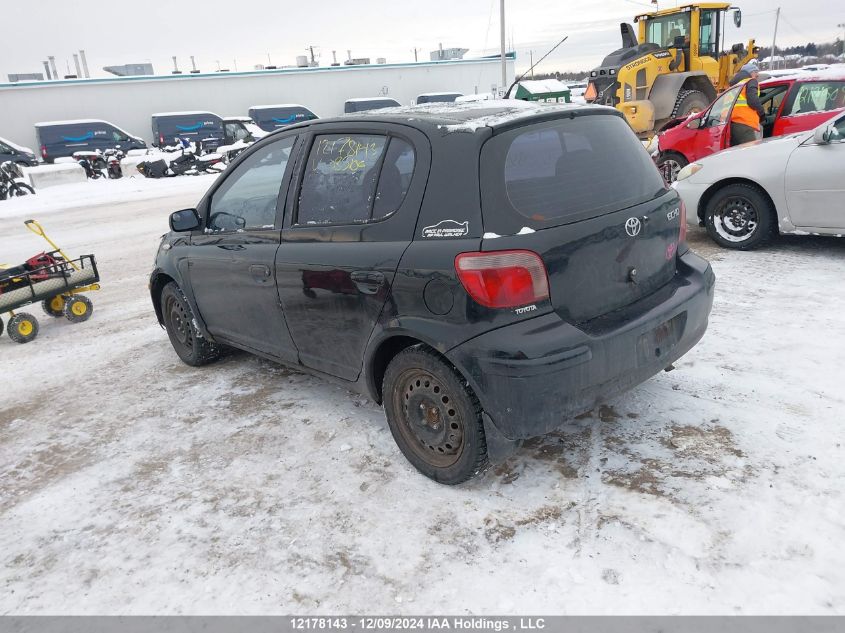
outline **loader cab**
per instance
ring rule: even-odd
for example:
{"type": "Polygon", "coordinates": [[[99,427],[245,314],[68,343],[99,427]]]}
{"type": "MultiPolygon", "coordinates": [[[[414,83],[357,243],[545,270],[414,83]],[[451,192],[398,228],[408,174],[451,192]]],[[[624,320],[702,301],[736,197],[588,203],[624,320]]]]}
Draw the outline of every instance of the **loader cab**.
{"type": "Polygon", "coordinates": [[[650,42],[668,50],[672,57],[671,67],[672,72],[683,72],[702,71],[712,78],[718,76],[722,34],[725,16],[731,5],[724,3],[704,3],[639,16],[635,19],[639,24],[639,42],[650,42]]]}

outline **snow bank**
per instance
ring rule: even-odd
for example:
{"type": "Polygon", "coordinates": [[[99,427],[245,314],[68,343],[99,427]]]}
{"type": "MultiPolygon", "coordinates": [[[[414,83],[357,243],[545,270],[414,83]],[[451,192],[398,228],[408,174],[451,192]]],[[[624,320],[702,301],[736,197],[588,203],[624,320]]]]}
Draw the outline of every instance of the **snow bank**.
{"type": "Polygon", "coordinates": [[[83,168],[76,162],[69,163],[49,164],[39,165],[35,167],[24,167],[22,170],[25,176],[36,190],[74,183],[86,181],[87,177],[83,168]]]}

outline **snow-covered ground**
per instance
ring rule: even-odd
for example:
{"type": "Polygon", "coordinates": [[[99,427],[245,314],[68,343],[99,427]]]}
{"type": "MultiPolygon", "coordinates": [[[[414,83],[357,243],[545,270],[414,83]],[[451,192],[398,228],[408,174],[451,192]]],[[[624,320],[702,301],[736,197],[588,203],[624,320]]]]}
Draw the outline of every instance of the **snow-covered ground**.
{"type": "Polygon", "coordinates": [[[712,261],[719,283],[710,329],[700,345],[668,372],[521,449],[512,459],[465,486],[444,488],[419,475],[397,451],[379,407],[341,388],[239,352],[200,370],[181,365],[154,318],[145,284],[169,211],[194,205],[213,176],[156,181],[129,179],[53,188],[33,197],[0,202],[0,260],[15,263],[45,247],[21,222],[35,216],[66,252],[97,254],[103,279],[92,320],[77,325],[33,311],[42,323],[39,339],[24,346],[0,336],[0,614],[281,613],[578,613],[845,614],[845,451],[842,446],[845,398],[841,372],[845,337],[845,240],[791,237],[753,254],[718,250],[696,230],[690,241],[712,261]]]}

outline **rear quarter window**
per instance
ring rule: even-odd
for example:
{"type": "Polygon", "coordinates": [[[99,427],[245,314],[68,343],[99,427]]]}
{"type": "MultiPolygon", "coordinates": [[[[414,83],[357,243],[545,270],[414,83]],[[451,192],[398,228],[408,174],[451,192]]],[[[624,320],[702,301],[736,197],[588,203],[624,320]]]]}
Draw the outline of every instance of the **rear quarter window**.
{"type": "Polygon", "coordinates": [[[481,158],[482,198],[485,230],[503,234],[512,234],[526,226],[536,229],[570,223],[616,211],[650,200],[665,192],[665,183],[642,145],[621,116],[603,115],[583,115],[525,126],[496,135],[483,146],[481,158]]]}

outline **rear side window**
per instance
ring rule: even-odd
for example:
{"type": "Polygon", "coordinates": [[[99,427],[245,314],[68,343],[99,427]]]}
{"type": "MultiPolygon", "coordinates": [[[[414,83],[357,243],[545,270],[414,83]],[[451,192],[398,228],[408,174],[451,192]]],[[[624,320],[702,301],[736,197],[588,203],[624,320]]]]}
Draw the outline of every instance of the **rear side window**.
{"type": "Polygon", "coordinates": [[[241,229],[268,229],[274,227],[277,206],[281,185],[293,145],[296,137],[290,137],[266,146],[255,152],[240,164],[226,179],[213,195],[209,209],[208,228],[212,230],[225,231],[235,231],[241,229]]]}
{"type": "Polygon", "coordinates": [[[297,224],[346,224],[363,223],[371,220],[379,170],[388,140],[385,136],[352,134],[348,135],[321,135],[316,137],[310,151],[306,165],[299,197],[297,224]]]}
{"type": "Polygon", "coordinates": [[[375,221],[383,219],[397,210],[401,205],[407,193],[413,173],[415,158],[413,147],[406,141],[395,137],[390,139],[384,162],[379,177],[371,219],[375,221]]]}
{"type": "Polygon", "coordinates": [[[657,197],[666,190],[663,180],[644,148],[622,118],[614,115],[586,115],[518,128],[493,137],[482,149],[482,191],[485,229],[497,232],[517,230],[521,227],[543,228],[576,221],[623,209],[657,197]]]}
{"type": "Polygon", "coordinates": [[[845,107],[845,82],[840,81],[836,82],[810,82],[800,83],[785,112],[784,116],[789,116],[814,112],[829,111],[845,107]]]}

